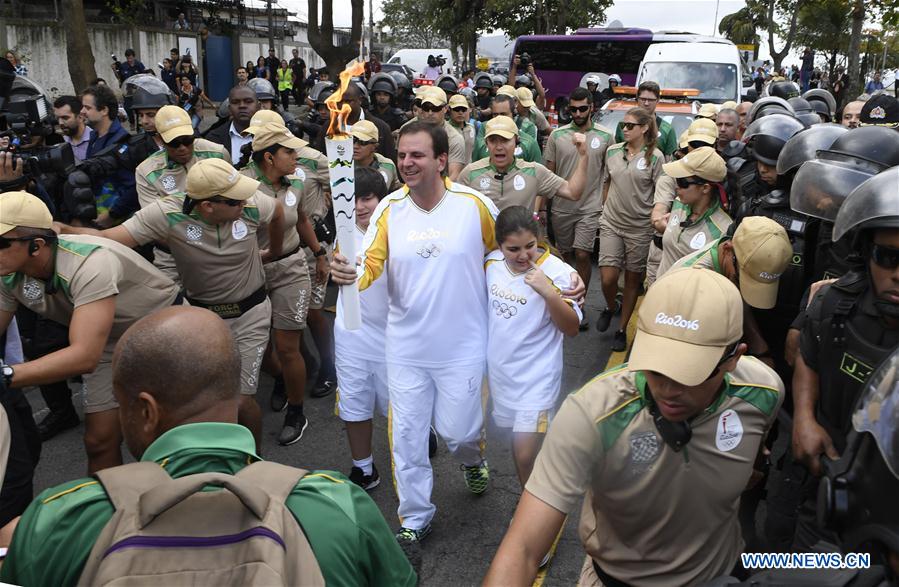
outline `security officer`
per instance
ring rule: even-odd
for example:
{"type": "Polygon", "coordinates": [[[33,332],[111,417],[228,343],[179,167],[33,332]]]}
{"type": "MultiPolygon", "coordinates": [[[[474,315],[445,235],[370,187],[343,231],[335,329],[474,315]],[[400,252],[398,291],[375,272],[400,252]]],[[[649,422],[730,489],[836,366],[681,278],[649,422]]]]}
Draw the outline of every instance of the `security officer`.
{"type": "Polygon", "coordinates": [[[456,77],[450,74],[444,74],[437,78],[437,79],[433,85],[444,90],[448,99],[457,94],[459,89],[459,82],[456,77]]]}
{"type": "Polygon", "coordinates": [[[405,114],[407,118],[411,118],[412,105],[414,98],[411,81],[406,75],[397,71],[389,73],[396,83],[397,91],[395,98],[396,104],[405,114]]]}
{"type": "Polygon", "coordinates": [[[716,153],[713,147],[707,146],[693,150],[681,159],[663,165],[663,173],[676,181],[677,197],[673,203],[663,236],[662,256],[656,277],[661,277],[677,260],[693,252],[704,248],[707,243],[719,238],[726,233],[732,222],[731,217],[722,209],[720,193],[723,189],[722,182],[726,176],[726,166],[723,159],[716,153]]]}
{"type": "MultiPolygon", "coordinates": [[[[570,181],[580,160],[570,136],[579,133],[585,135],[588,151],[587,184],[580,200],[576,202],[561,200],[554,201],[550,221],[557,246],[567,262],[576,268],[583,282],[589,284],[592,271],[591,255],[594,249],[602,203],[602,180],[605,154],[612,141],[612,131],[593,121],[591,115],[593,95],[584,88],[575,88],[569,96],[569,111],[573,121],[553,131],[547,140],[545,154],[547,169],[570,181]]],[[[539,212],[545,220],[546,206],[541,206],[539,212]]],[[[588,326],[586,315],[581,324],[582,329],[588,326]]]]}
{"type": "Polygon", "coordinates": [[[372,99],[371,113],[389,125],[391,131],[399,129],[406,120],[405,112],[396,106],[397,84],[393,77],[385,73],[377,73],[369,79],[368,88],[369,94],[372,99]]]}
{"type": "Polygon", "coordinates": [[[808,101],[800,97],[795,97],[788,100],[794,111],[795,117],[806,126],[808,127],[821,122],[820,116],[808,101]]]}
{"type": "Polygon", "coordinates": [[[447,107],[447,100],[446,93],[440,88],[432,86],[423,86],[416,95],[416,102],[420,102],[421,108],[417,117],[413,119],[437,126],[443,126],[448,136],[449,142],[449,154],[447,174],[451,181],[455,181],[464,166],[471,161],[465,157],[465,142],[462,134],[452,127],[445,118],[447,107]]]}
{"type": "Polygon", "coordinates": [[[786,100],[797,97],[801,94],[799,88],[794,82],[783,80],[781,81],[775,81],[769,84],[766,87],[767,96],[777,97],[786,100]]]}
{"type": "MultiPolygon", "coordinates": [[[[539,145],[533,137],[534,133],[524,129],[533,128],[533,124],[527,119],[519,125],[516,119],[516,124],[521,132],[519,133],[520,141],[519,150],[516,155],[527,161],[542,163],[542,157],[539,145]]],[[[501,116],[507,116],[515,120],[517,99],[513,96],[514,92],[509,85],[511,92],[498,93],[492,100],[490,107],[492,117],[501,116]]],[[[472,155],[473,160],[479,160],[489,156],[484,135],[486,125],[482,124],[475,138],[475,143],[472,155]]]]}
{"type": "Polygon", "coordinates": [[[488,120],[492,115],[490,110],[490,106],[493,96],[492,92],[493,84],[490,74],[482,72],[475,76],[475,92],[476,90],[475,106],[477,118],[482,121],[488,120]]]}
{"type": "Polygon", "coordinates": [[[471,160],[472,154],[477,133],[475,126],[470,120],[471,112],[471,106],[468,99],[460,93],[450,98],[448,102],[449,114],[449,121],[450,125],[460,132],[465,140],[465,147],[466,159],[471,160]]]}
{"type": "Polygon", "coordinates": [[[813,88],[802,94],[802,98],[806,99],[812,107],[819,115],[822,123],[835,122],[834,118],[837,110],[836,98],[827,90],[819,88],[813,88]]]}
{"type": "Polygon", "coordinates": [[[281,257],[284,228],[284,213],[281,205],[272,198],[256,193],[259,183],[240,174],[226,161],[213,158],[198,161],[188,173],[186,198],[175,195],[156,200],[122,225],[102,231],[62,226],[63,233],[92,233],[131,247],[157,241],[166,242],[176,262],[187,300],[193,305],[210,309],[226,320],[238,344],[241,357],[241,394],[239,421],[253,432],[258,449],[261,445],[261,414],[255,399],[259,370],[268,340],[272,307],[266,294],[263,262],[281,257]],[[271,240],[269,249],[260,253],[256,235],[260,229],[267,226],[271,240]]]}
{"type": "Polygon", "coordinates": [[[885,94],[878,94],[867,100],[861,110],[860,121],[860,126],[872,126],[870,125],[882,126],[894,129],[899,129],[899,100],[895,97],[885,94]]]}
{"type": "MultiPolygon", "coordinates": [[[[658,275],[659,266],[662,260],[662,238],[666,231],[669,218],[677,193],[677,184],[674,178],[666,174],[663,166],[663,173],[659,177],[655,186],[650,222],[655,231],[648,255],[646,269],[646,287],[652,286],[658,275]]],[[[714,146],[718,138],[718,128],[713,121],[703,118],[697,118],[690,125],[679,140],[679,150],[673,155],[676,160],[696,149],[708,146],[714,146]]]]}
{"type": "Polygon", "coordinates": [[[533,93],[529,87],[521,87],[516,91],[517,99],[517,114],[522,123],[526,120],[532,123],[537,134],[534,137],[540,145],[552,129],[544,114],[537,108],[533,93]]]}
{"type": "Polygon", "coordinates": [[[567,398],[553,420],[510,527],[489,569],[484,585],[530,584],[567,515],[583,502],[579,534],[587,553],[578,585],[693,585],[739,568],[743,544],[737,512],[740,496],[752,479],[764,447],[764,441],[784,397],[783,384],[773,371],[756,359],[744,356],[747,346],[741,343],[743,303],[737,288],[721,275],[705,270],[679,270],[663,276],[647,293],[640,308],[630,363],[604,373],[567,398]]]}
{"type": "Polygon", "coordinates": [[[21,388],[55,382],[82,375],[84,381],[85,443],[89,473],[122,463],[120,448],[122,439],[117,401],[113,398],[110,359],[115,342],[131,324],[145,315],[176,302],[178,287],[135,252],[117,243],[90,236],[57,236],[53,229],[53,219],[47,207],[36,197],[24,192],[8,192],[0,195],[0,274],[5,275],[0,282],[0,333],[5,332],[18,306],[22,305],[42,316],[68,326],[69,345],[34,360],[15,365],[5,373],[7,387],[21,388]]]}
{"type": "MultiPolygon", "coordinates": [[[[222,145],[195,136],[190,117],[186,111],[178,106],[166,105],[159,109],[155,117],[155,127],[164,147],[146,159],[137,168],[135,174],[136,185],[141,208],[147,207],[157,199],[172,195],[182,196],[186,193],[187,175],[190,168],[198,161],[209,158],[229,159],[229,155],[222,145]]],[[[154,251],[154,264],[173,281],[180,282],[174,260],[164,244],[156,243],[154,251]]]]}
{"type": "Polygon", "coordinates": [[[697,118],[704,118],[716,121],[717,116],[718,112],[718,106],[715,104],[708,103],[706,104],[702,104],[694,119],[697,118]]]}
{"type": "MultiPolygon", "coordinates": [[[[317,253],[315,269],[317,282],[327,281],[328,263],[324,248],[319,243],[312,224],[302,208],[301,203],[304,197],[303,182],[293,174],[295,168],[296,150],[306,145],[281,124],[274,121],[250,129],[254,136],[252,161],[241,173],[259,182],[259,191],[281,203],[285,216],[282,254],[264,264],[267,290],[272,303],[272,345],[281,372],[275,385],[285,390],[287,411],[278,442],[282,445],[289,445],[299,441],[309,422],[303,412],[306,376],[305,362],[300,352],[301,338],[306,325],[306,316],[311,295],[310,271],[307,266],[305,253],[301,249],[301,241],[317,253]]],[[[259,233],[260,247],[264,250],[269,248],[270,239],[268,233],[259,233]]]]}
{"type": "MultiPolygon", "coordinates": [[[[211,471],[232,476],[248,465],[260,461],[250,432],[238,424],[238,398],[241,385],[235,341],[222,321],[206,310],[182,307],[160,311],[139,321],[118,344],[113,367],[116,397],[121,404],[127,442],[132,455],[143,463],[158,463],[173,479],[211,471]]],[[[380,511],[363,490],[336,472],[309,471],[291,490],[285,504],[306,535],[325,584],[414,586],[418,579],[393,539],[380,511]]],[[[2,582],[46,587],[76,584],[94,545],[117,509],[99,481],[84,477],[41,492],[20,520],[0,575],[2,582]]],[[[290,468],[273,468],[275,477],[292,474],[290,468]]],[[[234,562],[222,561],[225,569],[234,562]]]]}
{"type": "Polygon", "coordinates": [[[377,170],[383,177],[389,192],[394,191],[403,185],[399,178],[396,166],[393,162],[377,152],[379,136],[377,127],[369,121],[363,120],[353,125],[350,133],[353,138],[353,150],[354,164],[358,167],[371,167],[377,170]]]}
{"type": "Polygon", "coordinates": [[[162,148],[162,142],[157,133],[155,123],[155,117],[159,109],[166,105],[176,104],[176,99],[166,84],[151,74],[139,74],[128,78],[123,85],[123,94],[130,97],[132,109],[136,116],[139,128],[142,132],[129,141],[129,149],[137,151],[130,156],[139,163],[150,154],[162,148]],[[146,142],[142,153],[139,149],[139,144],[135,139],[142,140],[146,142]]]}
{"type": "MultiPolygon", "coordinates": [[[[654,114],[661,96],[661,90],[658,84],[653,81],[644,81],[639,86],[637,92],[637,105],[642,108],[646,109],[651,114],[655,116],[658,133],[657,147],[665,154],[666,158],[670,158],[673,153],[677,148],[677,136],[672,126],[666,121],[659,116],[654,114]]],[[[620,124],[616,127],[615,138],[615,143],[624,142],[624,138],[620,124]]]]}
{"type": "MultiPolygon", "coordinates": [[[[528,117],[522,115],[519,106],[519,89],[509,85],[504,85],[497,90],[497,95],[507,96],[513,100],[513,118],[521,131],[521,135],[529,135],[536,140],[538,136],[538,131],[534,122],[528,117]]],[[[533,100],[532,94],[529,94],[532,100],[533,100]]]]}
{"type": "MultiPolygon", "coordinates": [[[[870,178],[853,191],[840,208],[834,226],[834,239],[838,240],[853,232],[856,252],[863,258],[856,271],[849,272],[831,285],[822,287],[809,305],[793,379],[794,406],[793,457],[815,476],[821,475],[820,457],[824,455],[835,460],[845,450],[852,409],[875,366],[885,359],[899,344],[899,215],[895,195],[899,189],[899,168],[894,167],[870,178]]],[[[817,484],[813,478],[806,486],[809,496],[800,512],[795,543],[801,548],[808,548],[820,538],[809,518],[814,511],[812,496],[817,484]]]]}
{"type": "Polygon", "coordinates": [[[580,199],[587,181],[588,155],[585,135],[575,132],[570,138],[576,149],[578,156],[576,167],[568,180],[557,175],[539,163],[523,161],[515,157],[514,153],[518,143],[519,129],[508,116],[499,116],[487,122],[485,134],[490,155],[465,167],[460,174],[458,182],[476,190],[490,198],[500,211],[514,205],[519,205],[533,211],[538,200],[542,202],[558,197],[576,201],[580,199]]]}

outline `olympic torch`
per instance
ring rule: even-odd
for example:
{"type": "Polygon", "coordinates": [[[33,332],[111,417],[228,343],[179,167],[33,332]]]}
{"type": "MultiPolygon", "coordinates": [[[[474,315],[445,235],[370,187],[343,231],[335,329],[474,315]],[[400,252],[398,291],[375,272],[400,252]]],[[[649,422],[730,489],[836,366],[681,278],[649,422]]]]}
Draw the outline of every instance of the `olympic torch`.
{"type": "MultiPolygon", "coordinates": [[[[340,84],[338,90],[325,100],[330,112],[330,122],[325,140],[329,169],[332,203],[336,227],[337,239],[341,254],[345,256],[350,264],[354,266],[357,255],[355,244],[355,207],[353,141],[347,130],[347,119],[351,110],[349,105],[341,103],[342,97],[353,77],[364,73],[364,62],[356,61],[340,74],[340,84]]],[[[354,284],[340,286],[341,292],[342,314],[345,327],[349,330],[355,330],[361,327],[361,320],[358,285],[354,284]]]]}

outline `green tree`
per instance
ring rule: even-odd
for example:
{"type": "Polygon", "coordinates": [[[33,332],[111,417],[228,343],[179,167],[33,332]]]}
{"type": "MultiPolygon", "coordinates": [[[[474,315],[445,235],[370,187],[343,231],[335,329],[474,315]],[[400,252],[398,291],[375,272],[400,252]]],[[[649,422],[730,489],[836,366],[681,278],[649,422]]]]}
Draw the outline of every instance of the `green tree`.
{"type": "Polygon", "coordinates": [[[491,0],[488,4],[488,19],[492,29],[503,29],[510,38],[528,34],[565,34],[577,28],[600,25],[605,21],[605,11],[613,4],[613,0],[536,0],[530,3],[517,0],[491,0]]]}
{"type": "Polygon", "coordinates": [[[736,44],[751,44],[756,45],[760,42],[760,38],[757,32],[758,24],[756,17],[748,7],[744,7],[737,12],[724,16],[721,20],[718,27],[719,33],[736,44]]]}
{"type": "Polygon", "coordinates": [[[851,26],[850,14],[851,10],[850,0],[815,0],[802,7],[799,11],[799,17],[797,25],[796,40],[797,45],[810,48],[826,57],[828,62],[828,78],[833,79],[838,56],[848,54],[848,38],[845,33],[851,26]]]}
{"type": "Polygon", "coordinates": [[[349,44],[338,46],[334,46],[333,0],[321,0],[321,21],[319,25],[319,0],[308,0],[308,38],[311,46],[325,62],[332,79],[337,80],[338,75],[349,61],[359,54],[363,16],[363,0],[350,0],[352,10],[351,25],[351,36],[349,44]]]}
{"type": "Polygon", "coordinates": [[[415,2],[409,2],[405,0],[386,0],[382,5],[381,9],[383,14],[380,24],[390,29],[390,37],[406,48],[430,48],[445,44],[446,40],[441,23],[450,17],[447,11],[442,8],[436,0],[423,0],[415,2]]]}
{"type": "Polygon", "coordinates": [[[800,10],[813,0],[747,0],[747,8],[752,14],[759,29],[766,32],[769,52],[775,69],[780,69],[784,58],[789,54],[794,44],[797,30],[800,10]],[[783,45],[778,51],[775,44],[775,38],[782,39],[783,45]]]}

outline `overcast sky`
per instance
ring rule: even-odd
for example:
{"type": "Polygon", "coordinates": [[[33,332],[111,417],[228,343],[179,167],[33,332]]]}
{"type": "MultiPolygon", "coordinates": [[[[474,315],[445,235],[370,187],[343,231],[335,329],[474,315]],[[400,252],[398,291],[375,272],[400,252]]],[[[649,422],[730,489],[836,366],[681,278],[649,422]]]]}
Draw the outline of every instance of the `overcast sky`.
{"type": "MultiPolygon", "coordinates": [[[[726,15],[737,11],[745,5],[745,0],[615,0],[615,4],[606,11],[606,24],[618,19],[624,27],[639,27],[654,30],[680,30],[707,35],[717,35],[717,27],[715,18],[716,6],[718,7],[718,21],[726,15]]],[[[348,0],[334,0],[335,11],[334,26],[347,27],[352,23],[348,0]]],[[[307,12],[307,0],[278,0],[279,4],[297,12],[305,19],[307,12]]],[[[368,14],[368,1],[374,1],[375,21],[379,21],[381,0],[365,0],[365,9],[366,21],[368,14]]],[[[766,41],[760,49],[760,58],[768,58],[766,41]]]]}

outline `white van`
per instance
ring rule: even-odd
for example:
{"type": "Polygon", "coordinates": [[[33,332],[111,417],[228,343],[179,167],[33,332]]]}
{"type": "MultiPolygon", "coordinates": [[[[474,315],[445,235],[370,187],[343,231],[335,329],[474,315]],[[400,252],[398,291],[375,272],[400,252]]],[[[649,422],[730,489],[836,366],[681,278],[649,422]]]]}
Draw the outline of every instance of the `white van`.
{"type": "Polygon", "coordinates": [[[443,73],[452,73],[453,63],[452,55],[449,49],[443,48],[432,48],[430,49],[401,49],[391,56],[387,63],[405,65],[412,69],[416,74],[420,74],[427,65],[428,55],[441,56],[447,61],[443,66],[443,73]]]}
{"type": "Polygon", "coordinates": [[[701,102],[722,103],[729,100],[741,102],[744,85],[749,79],[737,47],[730,40],[696,36],[692,39],[676,42],[663,42],[651,44],[647,50],[638,72],[637,85],[644,81],[655,81],[664,89],[687,88],[699,89],[700,93],[695,99],[701,102]]]}

